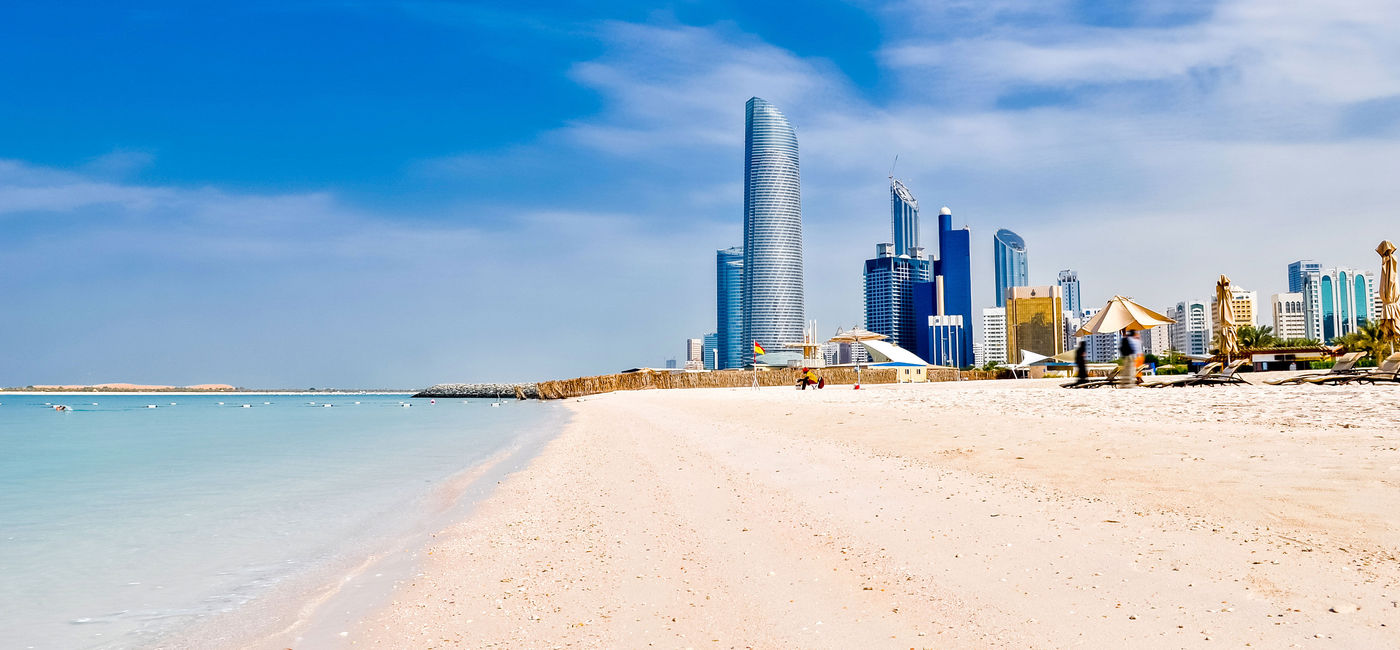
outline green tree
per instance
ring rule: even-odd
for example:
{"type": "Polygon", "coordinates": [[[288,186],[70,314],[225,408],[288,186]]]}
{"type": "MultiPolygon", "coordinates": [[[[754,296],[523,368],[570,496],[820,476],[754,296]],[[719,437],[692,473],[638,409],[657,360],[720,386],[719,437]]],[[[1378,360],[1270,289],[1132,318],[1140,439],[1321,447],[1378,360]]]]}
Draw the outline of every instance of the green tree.
{"type": "Polygon", "coordinates": [[[1303,338],[1293,338],[1289,339],[1281,339],[1276,342],[1276,346],[1281,347],[1315,347],[1320,345],[1320,341],[1315,339],[1303,338]]]}
{"type": "Polygon", "coordinates": [[[1243,325],[1236,329],[1237,339],[1241,350],[1266,348],[1276,346],[1279,340],[1273,335],[1273,328],[1267,325],[1259,326],[1243,325]]]}
{"type": "Polygon", "coordinates": [[[1381,335],[1379,322],[1368,322],[1355,331],[1334,339],[1334,343],[1342,345],[1349,352],[1365,352],[1367,356],[1378,361],[1389,355],[1391,348],[1390,343],[1381,335]]]}

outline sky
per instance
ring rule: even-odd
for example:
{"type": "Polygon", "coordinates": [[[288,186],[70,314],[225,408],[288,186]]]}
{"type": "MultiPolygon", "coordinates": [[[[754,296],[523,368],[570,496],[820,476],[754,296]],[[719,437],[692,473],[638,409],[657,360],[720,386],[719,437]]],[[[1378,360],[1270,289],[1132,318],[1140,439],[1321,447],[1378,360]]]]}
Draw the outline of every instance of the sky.
{"type": "Polygon", "coordinates": [[[1377,243],[1400,235],[1400,6],[1386,0],[1283,4],[1271,0],[1106,2],[989,0],[772,3],[734,2],[317,2],[165,3],[6,3],[0,15],[0,386],[124,381],[163,384],[227,383],[249,387],[418,387],[445,381],[533,380],[604,373],[683,357],[685,339],[715,331],[714,251],[741,243],[744,101],[758,95],[780,107],[797,129],[801,156],[808,313],[823,334],[862,323],[861,262],[890,237],[888,179],[892,164],[920,201],[928,234],[943,204],[973,233],[975,309],[992,304],[991,239],[1002,227],[1027,239],[1031,283],[1052,284],[1059,269],[1077,269],[1088,306],[1120,293],[1163,311],[1180,300],[1208,298],[1220,273],[1261,297],[1286,290],[1286,263],[1298,259],[1378,271],[1377,243]]]}

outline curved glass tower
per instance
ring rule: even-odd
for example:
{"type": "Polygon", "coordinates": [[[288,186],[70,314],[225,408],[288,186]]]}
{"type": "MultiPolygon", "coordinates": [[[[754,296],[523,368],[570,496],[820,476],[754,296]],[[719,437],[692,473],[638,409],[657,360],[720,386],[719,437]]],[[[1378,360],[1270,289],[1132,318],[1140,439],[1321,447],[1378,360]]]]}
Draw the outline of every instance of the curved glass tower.
{"type": "Polygon", "coordinates": [[[1006,229],[1001,229],[996,232],[994,239],[994,254],[996,293],[996,306],[1005,307],[1006,291],[1009,287],[1028,286],[1027,254],[1025,242],[1018,234],[1006,229]]]}
{"type": "Polygon", "coordinates": [[[781,349],[782,344],[802,341],[804,321],[804,278],[798,147],[795,133],[785,116],[765,100],[753,96],[746,105],[744,228],[742,283],[744,330],[744,344],[749,347],[755,341],[770,351],[781,349]]]}

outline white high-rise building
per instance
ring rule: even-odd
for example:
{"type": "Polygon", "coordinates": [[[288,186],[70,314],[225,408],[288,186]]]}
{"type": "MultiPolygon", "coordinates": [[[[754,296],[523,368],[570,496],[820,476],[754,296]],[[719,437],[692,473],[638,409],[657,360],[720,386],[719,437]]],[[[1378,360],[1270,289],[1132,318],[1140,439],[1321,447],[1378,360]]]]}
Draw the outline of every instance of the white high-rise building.
{"type": "Polygon", "coordinates": [[[1177,322],[1168,325],[1169,335],[1174,349],[1182,353],[1192,355],[1206,355],[1208,351],[1212,335],[1213,325],[1210,319],[1210,310],[1206,301],[1182,301],[1167,314],[1177,322]]]}
{"type": "Polygon", "coordinates": [[[1305,338],[1307,333],[1304,293],[1285,293],[1273,294],[1271,298],[1274,334],[1277,338],[1286,339],[1305,338]]]}
{"type": "MultiPolygon", "coordinates": [[[[1088,361],[1096,363],[1109,362],[1116,360],[1119,356],[1120,335],[1117,331],[1094,334],[1078,338],[1087,341],[1086,356],[1088,361]]],[[[1087,322],[1100,312],[1103,308],[1093,308],[1082,311],[1081,322],[1087,322]]]]}
{"type": "Polygon", "coordinates": [[[1162,355],[1172,346],[1169,326],[1163,325],[1144,330],[1141,334],[1144,354],[1162,355]]]}
{"type": "Polygon", "coordinates": [[[983,363],[1006,363],[1006,321],[1005,308],[998,307],[982,309],[982,332],[981,343],[983,363]]]}
{"type": "Polygon", "coordinates": [[[704,351],[703,339],[697,338],[690,338],[686,340],[686,362],[698,361],[703,363],[704,351]]]}
{"type": "Polygon", "coordinates": [[[1311,330],[1308,336],[1325,342],[1358,330],[1363,325],[1378,318],[1378,304],[1375,278],[1372,273],[1341,268],[1319,273],[1309,273],[1305,279],[1304,291],[1307,328],[1311,330]]]}

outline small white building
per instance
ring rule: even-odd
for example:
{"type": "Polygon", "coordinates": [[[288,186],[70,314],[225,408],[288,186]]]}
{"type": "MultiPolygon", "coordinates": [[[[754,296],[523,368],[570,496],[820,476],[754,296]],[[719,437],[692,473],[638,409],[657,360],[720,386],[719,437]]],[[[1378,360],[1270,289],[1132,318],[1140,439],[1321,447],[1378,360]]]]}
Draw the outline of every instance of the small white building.
{"type": "Polygon", "coordinates": [[[1271,295],[1274,335],[1279,338],[1286,340],[1306,337],[1307,332],[1306,307],[1304,293],[1281,293],[1271,295]]]}
{"type": "Polygon", "coordinates": [[[1006,334],[1006,321],[1005,308],[987,308],[982,310],[982,337],[981,342],[983,365],[994,362],[1003,364],[1007,363],[1006,347],[1007,343],[1006,334]]]}

